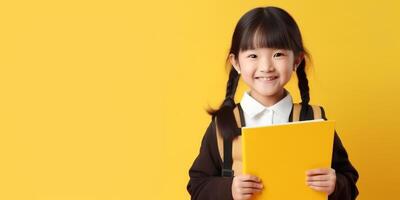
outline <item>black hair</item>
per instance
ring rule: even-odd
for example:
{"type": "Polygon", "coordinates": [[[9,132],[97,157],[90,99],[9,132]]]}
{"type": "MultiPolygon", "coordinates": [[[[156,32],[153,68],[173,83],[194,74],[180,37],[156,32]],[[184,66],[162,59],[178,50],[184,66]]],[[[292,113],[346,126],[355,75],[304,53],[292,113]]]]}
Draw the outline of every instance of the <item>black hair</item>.
{"type": "MultiPolygon", "coordinates": [[[[260,7],[250,10],[241,17],[236,26],[233,34],[231,46],[229,54],[234,54],[236,60],[240,51],[258,48],[272,48],[292,50],[296,57],[302,53],[308,57],[308,52],[304,49],[300,31],[294,19],[283,9],[276,7],[260,7]]],[[[207,112],[213,116],[217,116],[217,126],[222,132],[224,136],[235,136],[237,132],[236,122],[233,113],[233,109],[235,105],[234,99],[236,90],[240,76],[234,68],[230,66],[229,78],[227,84],[225,99],[218,110],[208,109],[207,112]]],[[[308,81],[305,70],[306,62],[303,58],[296,71],[298,79],[298,85],[301,96],[302,111],[308,109],[308,104],[310,99],[308,81]]]]}

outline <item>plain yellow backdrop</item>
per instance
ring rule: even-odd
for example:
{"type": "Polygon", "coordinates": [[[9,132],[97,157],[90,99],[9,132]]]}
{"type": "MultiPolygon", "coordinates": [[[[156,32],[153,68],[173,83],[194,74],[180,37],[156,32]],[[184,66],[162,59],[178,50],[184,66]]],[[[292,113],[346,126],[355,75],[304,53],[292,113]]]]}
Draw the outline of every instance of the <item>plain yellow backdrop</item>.
{"type": "MultiPolygon", "coordinates": [[[[188,180],[188,170],[198,153],[201,139],[210,120],[204,110],[209,105],[215,108],[223,100],[227,75],[225,62],[235,24],[244,13],[254,7],[271,5],[283,7],[296,19],[302,32],[305,44],[314,59],[310,71],[311,103],[325,106],[328,118],[337,120],[337,129],[354,165],[361,175],[358,184],[360,192],[359,199],[395,199],[398,193],[400,156],[399,115],[399,74],[400,30],[398,26],[400,5],[395,0],[369,1],[274,1],[214,0],[193,1],[172,0],[168,1],[1,1],[0,6],[0,199],[14,200],[69,200],[190,199],[185,187],[188,180]]],[[[297,80],[294,76],[288,87],[295,100],[300,100],[296,84],[297,80]]],[[[235,99],[239,101],[246,88],[241,82],[235,99]]]]}

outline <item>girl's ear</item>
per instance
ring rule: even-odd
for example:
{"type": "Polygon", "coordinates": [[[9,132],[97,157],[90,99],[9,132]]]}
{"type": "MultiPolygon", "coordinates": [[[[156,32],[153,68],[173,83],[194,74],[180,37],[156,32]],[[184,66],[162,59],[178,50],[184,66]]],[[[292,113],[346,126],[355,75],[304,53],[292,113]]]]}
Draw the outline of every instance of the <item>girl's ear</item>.
{"type": "Polygon", "coordinates": [[[240,67],[238,62],[234,54],[231,53],[229,56],[229,60],[231,64],[235,69],[238,73],[239,75],[240,73],[240,67]]]}
{"type": "Polygon", "coordinates": [[[304,58],[304,52],[301,52],[295,59],[294,65],[293,67],[293,71],[296,71],[299,65],[300,65],[304,58]]]}

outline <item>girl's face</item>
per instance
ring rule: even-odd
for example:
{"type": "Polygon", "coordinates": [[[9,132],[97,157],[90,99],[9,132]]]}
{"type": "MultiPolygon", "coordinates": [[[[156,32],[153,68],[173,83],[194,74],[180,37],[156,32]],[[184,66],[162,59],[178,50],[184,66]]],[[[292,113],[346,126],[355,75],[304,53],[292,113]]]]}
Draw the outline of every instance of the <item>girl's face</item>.
{"type": "Polygon", "coordinates": [[[237,59],[232,53],[230,56],[230,62],[241,75],[243,80],[249,87],[251,96],[264,104],[271,104],[266,106],[271,106],[283,98],[284,91],[284,87],[289,81],[292,74],[303,58],[303,54],[295,58],[293,51],[281,49],[261,48],[256,48],[256,49],[241,51],[237,59]]]}

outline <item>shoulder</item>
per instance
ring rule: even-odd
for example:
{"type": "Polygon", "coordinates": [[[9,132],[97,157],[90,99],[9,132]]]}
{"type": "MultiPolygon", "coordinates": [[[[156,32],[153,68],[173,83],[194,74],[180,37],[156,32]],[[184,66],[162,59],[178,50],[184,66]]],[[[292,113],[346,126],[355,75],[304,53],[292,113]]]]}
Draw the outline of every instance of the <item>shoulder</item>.
{"type": "Polygon", "coordinates": [[[217,113],[213,115],[212,120],[215,128],[217,132],[217,134],[221,134],[223,138],[229,138],[234,137],[238,135],[240,131],[237,131],[240,129],[241,125],[240,108],[239,104],[235,104],[235,106],[233,107],[228,106],[220,108],[217,113]]]}
{"type": "Polygon", "coordinates": [[[213,144],[216,140],[215,134],[216,132],[216,125],[215,118],[216,117],[212,116],[211,121],[209,123],[203,136],[201,144],[205,147],[208,146],[208,147],[213,144]]]}
{"type": "Polygon", "coordinates": [[[322,119],[327,120],[323,106],[319,105],[310,105],[312,109],[314,116],[317,119],[322,119]]]}
{"type": "Polygon", "coordinates": [[[324,119],[326,120],[325,110],[324,110],[323,106],[319,105],[310,105],[310,106],[312,109],[313,114],[315,119],[324,119]]]}
{"type": "Polygon", "coordinates": [[[323,119],[327,120],[326,117],[325,111],[322,105],[310,104],[308,106],[304,106],[304,108],[301,103],[294,103],[293,106],[293,112],[296,113],[296,109],[300,114],[302,119],[323,119]]]}

